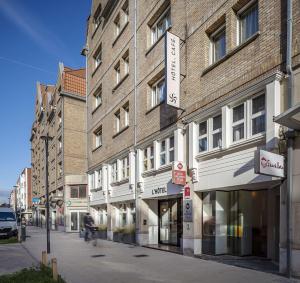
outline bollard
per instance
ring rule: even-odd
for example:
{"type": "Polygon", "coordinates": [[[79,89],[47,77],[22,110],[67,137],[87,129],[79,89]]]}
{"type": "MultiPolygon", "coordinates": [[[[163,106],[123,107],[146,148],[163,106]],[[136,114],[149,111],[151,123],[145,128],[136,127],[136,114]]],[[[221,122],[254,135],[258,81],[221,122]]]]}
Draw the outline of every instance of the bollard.
{"type": "Polygon", "coordinates": [[[26,222],[25,218],[22,218],[21,225],[21,241],[24,241],[22,242],[26,241],[26,222]]]}
{"type": "Polygon", "coordinates": [[[51,260],[52,270],[53,280],[56,281],[58,280],[57,263],[57,260],[58,259],[54,258],[51,260]]]}
{"type": "Polygon", "coordinates": [[[43,251],[42,254],[42,266],[47,266],[47,255],[46,251],[43,251]]]}

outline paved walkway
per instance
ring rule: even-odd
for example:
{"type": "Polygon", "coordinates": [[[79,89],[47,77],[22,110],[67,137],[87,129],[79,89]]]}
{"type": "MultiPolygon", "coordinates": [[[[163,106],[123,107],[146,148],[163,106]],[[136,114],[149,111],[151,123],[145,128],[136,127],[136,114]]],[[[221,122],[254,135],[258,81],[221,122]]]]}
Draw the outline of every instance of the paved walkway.
{"type": "Polygon", "coordinates": [[[1,245],[0,246],[0,275],[3,274],[8,273],[12,273],[21,269],[37,265],[38,262],[23,248],[21,244],[3,244],[1,245]]]}
{"type": "MultiPolygon", "coordinates": [[[[291,281],[283,277],[268,273],[231,266],[211,261],[204,260],[146,248],[128,245],[102,240],[98,240],[99,247],[93,247],[92,244],[88,244],[78,237],[78,234],[68,234],[60,232],[51,232],[51,257],[57,257],[59,271],[68,283],[83,283],[116,282],[116,283],[163,282],[177,283],[181,282],[190,283],[194,282],[209,283],[228,282],[232,283],[241,282],[300,282],[295,280],[291,281]]],[[[38,228],[29,227],[28,230],[29,237],[23,245],[35,258],[40,259],[42,250],[46,249],[46,238],[45,231],[38,228]]]]}

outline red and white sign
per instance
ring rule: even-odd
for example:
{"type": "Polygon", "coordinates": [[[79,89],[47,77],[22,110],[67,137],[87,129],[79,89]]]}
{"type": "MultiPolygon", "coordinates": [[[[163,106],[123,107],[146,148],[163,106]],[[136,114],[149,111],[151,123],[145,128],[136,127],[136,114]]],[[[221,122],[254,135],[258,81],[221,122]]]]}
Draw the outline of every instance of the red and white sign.
{"type": "Polygon", "coordinates": [[[191,195],[190,190],[190,188],[187,184],[184,188],[184,197],[185,199],[189,199],[191,195]]]}
{"type": "Polygon", "coordinates": [[[284,157],[278,154],[273,153],[263,150],[257,150],[255,153],[255,173],[257,174],[261,174],[270,176],[279,177],[283,178],[285,176],[284,167],[284,157]]]}
{"type": "Polygon", "coordinates": [[[186,167],[185,163],[178,161],[174,161],[172,165],[172,183],[179,185],[183,185],[182,186],[186,185],[186,167]]]}

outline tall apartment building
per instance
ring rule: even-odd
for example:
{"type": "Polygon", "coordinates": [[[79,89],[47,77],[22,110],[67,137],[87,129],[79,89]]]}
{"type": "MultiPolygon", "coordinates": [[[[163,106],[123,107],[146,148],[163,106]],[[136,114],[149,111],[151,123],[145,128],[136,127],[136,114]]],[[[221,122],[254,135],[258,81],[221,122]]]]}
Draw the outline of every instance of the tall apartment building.
{"type": "MultiPolygon", "coordinates": [[[[26,219],[29,219],[32,213],[32,200],[31,179],[31,168],[24,168],[22,172],[19,176],[15,187],[16,203],[14,203],[12,207],[16,207],[18,212],[22,213],[26,219]]],[[[13,201],[15,201],[14,198],[13,201]]]]}
{"type": "Polygon", "coordinates": [[[57,82],[54,86],[37,83],[37,90],[35,110],[35,119],[32,129],[32,134],[30,139],[32,147],[32,179],[33,197],[40,197],[40,203],[36,206],[35,213],[35,221],[40,225],[45,224],[45,201],[46,189],[45,185],[46,169],[45,137],[49,136],[48,157],[48,174],[51,221],[52,229],[57,229],[69,232],[78,231],[82,225],[83,216],[87,209],[87,198],[86,189],[87,185],[86,176],[86,125],[85,104],[86,96],[85,69],[73,69],[66,67],[61,63],[59,63],[58,78],[57,82]]]}
{"type": "MultiPolygon", "coordinates": [[[[287,6],[283,1],[256,0],[172,1],[94,0],[88,22],[86,47],[84,51],[87,61],[87,119],[88,173],[91,210],[99,223],[107,227],[107,238],[117,240],[116,235],[130,230],[131,226],[136,225],[137,244],[155,247],[175,246],[185,254],[227,254],[239,256],[260,256],[279,263],[280,272],[286,271],[286,180],[254,173],[254,152],[261,148],[276,153],[285,153],[278,148],[285,130],[272,120],[287,109],[287,85],[285,61],[287,36],[286,26],[287,6]],[[181,109],[172,108],[165,103],[165,35],[167,30],[180,38],[180,105],[181,109]],[[183,187],[172,183],[172,163],[177,161],[185,163],[191,173],[188,183],[191,189],[192,220],[183,218],[183,187]],[[135,3],[137,16],[135,23],[135,3]]],[[[300,275],[299,226],[299,191],[295,183],[292,198],[293,231],[292,238],[292,274],[300,275]]],[[[300,43],[299,9],[293,9],[294,30],[292,46],[295,104],[298,100],[300,43]]],[[[295,179],[299,168],[299,162],[295,160],[295,179]]],[[[293,154],[298,158],[298,140],[293,154]]]]}

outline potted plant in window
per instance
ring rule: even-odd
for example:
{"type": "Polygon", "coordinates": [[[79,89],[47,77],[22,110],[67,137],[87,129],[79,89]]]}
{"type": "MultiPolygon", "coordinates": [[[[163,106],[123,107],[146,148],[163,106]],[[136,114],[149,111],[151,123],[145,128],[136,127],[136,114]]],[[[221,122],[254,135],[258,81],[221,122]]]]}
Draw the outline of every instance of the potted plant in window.
{"type": "Polygon", "coordinates": [[[98,227],[97,235],[99,239],[107,239],[107,225],[102,224],[101,223],[98,227]]]}

